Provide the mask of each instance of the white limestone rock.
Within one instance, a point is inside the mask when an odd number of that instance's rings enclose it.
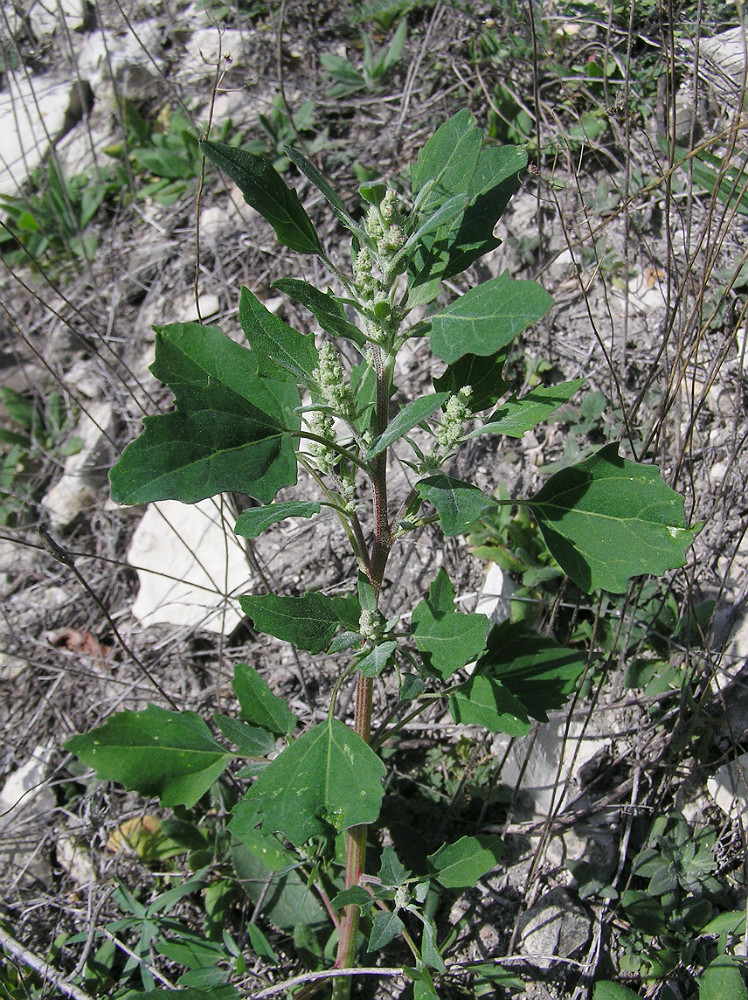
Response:
[[[110,465],[104,459],[113,435],[114,417],[111,404],[106,402],[94,402],[81,414],[75,433],[83,442],[79,451],[66,459],[63,476],[47,493],[42,500],[42,505],[49,515],[51,523],[56,529],[66,527],[85,509],[93,504],[104,476],[104,470]]]
[[[707,781],[707,790],[718,807],[729,817],[740,822],[744,830],[748,831],[748,753],[744,753],[724,765]]]
[[[189,505],[170,500],[149,505],[134,535],[127,555],[128,561],[138,572],[140,590],[131,612],[143,625],[166,624],[202,629],[229,634],[241,621],[243,616],[234,597],[250,591],[251,580],[245,552],[239,539],[232,534],[232,520],[230,514],[222,524],[220,506],[217,499]]]
[[[41,162],[52,141],[62,129],[71,96],[71,84],[49,76],[25,77],[19,73],[6,75],[5,89],[0,98],[0,194],[14,195]]]

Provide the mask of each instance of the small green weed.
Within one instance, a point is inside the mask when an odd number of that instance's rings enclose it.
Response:
[[[59,392],[53,392],[40,403],[7,388],[0,388],[0,401],[5,411],[5,418],[0,425],[0,524],[7,525],[15,522],[29,505],[37,500],[48,479],[42,471],[42,459],[49,456],[59,459],[76,453],[82,445],[81,438],[68,436],[74,423],[75,412],[66,405],[64,397]]]
[[[152,198],[161,205],[168,207],[193,190],[202,168],[202,159],[193,125],[189,118],[166,107],[158,115],[154,125],[150,125],[130,102],[122,102],[121,115],[126,130],[127,142],[108,147],[107,154],[121,161],[127,155],[134,173],[145,176],[145,183],[136,190],[139,198]],[[238,144],[238,136],[233,132],[230,119],[219,130],[220,140],[234,145]]]
[[[601,891],[583,865],[578,866],[576,876],[589,882],[581,887],[607,899],[618,899],[616,917],[626,923],[618,939],[617,967],[625,977],[636,976],[651,989],[660,983],[659,996],[674,996],[665,982],[675,978],[684,997],[727,996],[744,999],[746,995],[739,964],[730,954],[745,931],[745,908],[735,910],[733,897],[724,877],[719,876],[715,855],[717,836],[714,827],[693,828],[679,812],[656,818],[642,847],[632,861],[628,885],[620,896],[610,887]],[[707,984],[733,987],[735,992],[704,993]],[[595,998],[607,997],[606,992],[595,990]],[[611,998],[624,994],[609,993]]]
[[[242,148],[256,155],[267,154],[272,161],[274,169],[281,173],[289,169],[291,161],[283,149],[288,145],[298,141],[300,136],[309,155],[314,155],[329,148],[329,130],[320,126],[317,117],[314,103],[310,100],[305,101],[290,117],[281,97],[276,95],[267,113],[259,114],[258,119],[266,138],[249,140],[243,144]]]
[[[82,173],[68,178],[54,159],[49,159],[46,168],[40,167],[33,172],[25,192],[19,196],[0,195],[0,206],[7,214],[0,236],[0,252],[10,267],[33,263],[37,266],[58,267],[69,259],[92,259],[98,243],[98,236],[85,231],[107,198],[116,198],[122,189],[124,178],[100,171],[90,174]]]
[[[328,91],[328,98],[338,98],[346,96],[363,89],[373,91],[400,61],[407,39],[408,27],[407,18],[402,18],[389,44],[375,52],[368,34],[362,30],[363,62],[360,71],[347,59],[332,53],[323,53],[320,58],[321,63],[330,74],[334,81],[333,85]]]

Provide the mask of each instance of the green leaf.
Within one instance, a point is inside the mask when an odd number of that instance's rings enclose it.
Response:
[[[328,834],[331,827],[338,832],[356,825],[374,822],[379,814],[383,793],[384,766],[375,753],[357,734],[336,719],[329,718],[298,738],[264,770],[242,801],[235,807],[229,828],[240,838],[247,825],[251,827],[261,821],[263,833],[279,832],[299,847],[312,837]]]
[[[349,905],[357,905],[362,913],[366,913],[372,908],[374,901],[369,892],[361,886],[354,886],[338,893],[332,901],[332,905],[335,910],[340,910]]]
[[[595,983],[593,994],[593,1000],[639,1000],[639,995],[624,986],[609,981]]]
[[[294,381],[305,384],[319,364],[319,358],[313,336],[302,334],[290,327],[266,308],[247,287],[242,287],[239,306],[240,323],[254,354],[258,358],[259,375],[286,381],[291,374]]]
[[[519,399],[514,395],[496,411],[484,425],[465,435],[466,439],[489,433],[503,434],[520,439],[524,433],[547,419],[550,414],[573,396],[586,380],[582,378],[551,387],[540,387],[529,392]]]
[[[701,935],[717,935],[726,932],[732,935],[742,936],[745,932],[746,915],[745,910],[737,910],[719,914],[701,929]]]
[[[443,125],[425,146],[412,172],[414,193],[420,196],[417,214],[418,220],[457,193],[466,195],[467,207],[452,220],[422,239],[409,268],[411,289],[409,299],[411,305],[430,301],[438,291],[439,281],[459,273],[501,242],[492,235],[494,227],[520,183],[520,176],[527,164],[527,154],[523,148],[510,146],[481,148],[483,137],[467,111],[463,110]]]
[[[379,879],[384,886],[398,887],[402,885],[410,875],[411,871],[405,868],[400,861],[395,851],[391,846],[388,845],[383,848],[380,863],[380,868],[378,874]]]
[[[495,733],[506,733],[511,736],[522,736],[527,734],[531,728],[525,707],[498,679],[488,676],[473,674],[468,681],[456,688],[449,696],[449,711],[456,723],[468,725],[479,725]]]
[[[347,320],[343,305],[337,297],[330,292],[323,292],[306,282],[298,279],[282,278],[273,283],[272,287],[278,289],[311,311],[323,329],[333,336],[350,340],[359,346],[363,346],[366,342],[363,333],[353,324]]]
[[[249,508],[240,514],[234,528],[234,533],[243,537],[251,539],[257,538],[260,534],[270,526],[291,517],[299,517],[308,518],[320,512],[320,504],[315,501],[289,501]]]
[[[548,722],[547,711],[563,708],[585,667],[587,658],[583,650],[560,645],[550,638],[531,631],[523,624],[505,621],[493,626],[486,641],[486,652],[478,659],[475,674],[497,679],[522,703],[530,717],[543,722]]]
[[[206,158],[216,165],[238,185],[245,199],[274,229],[279,242],[290,249],[303,254],[317,254],[321,252],[319,241],[311,221],[303,208],[295,191],[289,188],[264,155],[258,155],[221,143],[203,141],[199,145]]]
[[[500,241],[493,236],[493,231],[513,195],[520,185],[520,178],[527,164],[527,150],[523,147],[507,145],[499,147],[493,146],[482,149],[468,189],[469,203],[456,233],[450,235],[449,262],[444,274],[446,279],[464,270],[482,255],[498,246]]]
[[[619,457],[617,444],[610,444],[585,460],[554,475],[533,498],[524,502],[534,513],[549,549],[563,569],[582,590],[589,592],[602,589],[617,593],[625,592],[629,578],[644,573],[657,574],[685,564],[685,552],[696,532],[685,522],[683,498],[668,487],[656,467],[635,463]]]
[[[421,948],[421,953],[422,963],[426,966],[432,968],[441,973],[445,972],[446,968],[437,944],[437,934],[434,922],[426,917],[422,917],[423,929]]]
[[[258,830],[248,829],[231,845],[231,860],[239,885],[265,916],[274,926],[282,930],[289,930],[301,925],[320,927],[326,924],[326,915],[306,879],[297,871],[298,861],[296,856],[283,848],[275,837],[262,835]]]
[[[427,856],[427,860],[437,880],[446,888],[454,889],[474,887],[479,879],[497,865],[501,856],[503,846],[499,837],[495,835],[481,835],[479,836],[465,836],[453,843],[444,845],[436,852]]]
[[[380,643],[372,649],[365,655],[355,661],[355,668],[363,677],[371,677],[378,676],[388,663],[397,647],[397,640],[388,640]]]
[[[115,714],[101,727],[67,741],[64,748],[95,770],[99,778],[114,780],[145,795],[157,795],[164,806],[183,805],[190,809],[220,776],[233,756],[214,740],[205,722],[194,711],[176,712],[151,705],[139,712],[125,711]]]
[[[290,385],[257,377],[257,364],[251,352],[230,340],[220,329],[189,322],[156,329],[156,359],[150,371],[173,390],[176,400],[176,411],[144,419],[144,433],[127,447],[110,473],[113,499],[118,503],[137,504],[170,498],[192,503],[225,491],[245,493],[263,502],[270,502],[280,488],[296,482],[296,457],[287,430],[299,427],[297,389]]]
[[[367,948],[368,953],[383,948],[387,945],[403,931],[404,927],[402,920],[393,912],[377,911],[372,924],[372,928]]]
[[[493,406],[510,389],[510,383],[504,380],[503,373],[510,349],[509,344],[489,357],[479,357],[473,354],[467,354],[448,366],[443,375],[433,380],[435,389],[455,394],[463,387],[470,386],[472,391],[469,402],[470,411],[476,413]]]
[[[547,313],[553,300],[537,282],[511,279],[506,270],[499,277],[486,281],[471,289],[431,319],[431,347],[433,354],[450,364],[467,354],[491,356],[510,343],[518,334]]]
[[[627,917],[635,928],[648,934],[655,936],[665,933],[667,929],[667,923],[660,900],[653,897],[647,892],[640,890],[626,890],[621,897],[621,904]]]
[[[445,392],[432,394],[418,398],[405,405],[400,411],[390,422],[386,430],[375,439],[365,456],[367,460],[371,460],[414,427],[430,416],[443,405],[450,396]]]
[[[353,220],[344,203],[328,182],[312,163],[303,156],[300,151],[291,146],[287,145],[282,148],[286,154],[297,167],[324,196],[332,208],[334,213],[349,230],[358,236],[360,240],[364,237],[364,232],[361,226]]]
[[[235,668],[232,686],[239,702],[242,719],[278,735],[288,737],[294,730],[296,723],[296,717],[290,710],[285,700],[273,694],[267,684],[254,668],[245,663],[238,663]]]
[[[411,169],[411,183],[413,193],[416,197],[430,185],[418,208],[419,217],[430,215],[448,199],[455,194],[467,191],[476,168],[484,135],[477,127],[469,110],[462,109],[439,127],[420,151],[416,162]]]
[[[453,479],[441,472],[417,482],[415,489],[421,499],[428,501],[438,511],[442,530],[446,536],[454,536],[467,533],[475,522],[487,512],[495,508],[495,501],[473,485]]]
[[[412,613],[413,633],[418,651],[427,654],[427,663],[445,680],[461,667],[475,659],[484,648],[488,622],[487,616],[480,614],[466,614],[456,611],[454,607],[455,590],[442,567],[429,591],[429,597],[418,604]]]
[[[741,971],[742,965],[736,959],[729,955],[719,955],[709,964],[698,979],[699,1000],[745,1000],[748,995]]]
[[[275,750],[275,738],[265,729],[251,726],[244,721],[220,714],[214,714],[213,718],[223,735],[237,746],[239,753],[244,755],[262,757]]]
[[[354,630],[358,628],[360,609],[357,598],[350,594],[349,598],[330,597],[314,591],[298,598],[272,595],[249,595],[238,598],[242,609],[252,620],[256,630],[275,636],[311,653],[318,653],[327,648],[342,624]]]

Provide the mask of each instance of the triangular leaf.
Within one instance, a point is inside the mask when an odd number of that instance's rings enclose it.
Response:
[[[244,755],[262,757],[275,750],[275,740],[272,734],[265,729],[250,725],[242,720],[216,713],[213,717],[216,724],[226,738],[236,745],[239,753]]]
[[[285,700],[273,694],[266,682],[255,669],[245,663],[236,663],[232,686],[239,702],[242,718],[248,722],[275,734],[288,737],[294,730],[296,723],[296,717],[290,710]]]
[[[505,733],[511,736],[522,736],[527,734],[531,728],[525,707],[497,678],[474,673],[469,679],[454,690],[449,697],[449,711],[456,723],[467,725],[479,725],[494,733]]]
[[[428,855],[427,860],[436,878],[444,887],[453,889],[474,887],[479,879],[498,864],[503,848],[502,842],[498,836],[497,835],[465,836],[453,843],[444,845],[432,854]]]
[[[476,125],[469,110],[462,109],[439,127],[420,151],[416,162],[411,169],[412,192],[416,197],[431,183],[428,193],[418,206],[418,218],[429,217],[445,202],[454,195],[467,192],[477,165],[484,134]]]
[[[539,721],[548,722],[547,712],[563,707],[587,663],[584,651],[560,645],[550,638],[531,631],[522,624],[503,621],[492,628],[486,641],[486,651],[478,660],[474,677],[480,676],[498,681],[520,701],[529,716]]]
[[[259,375],[287,380],[290,374],[297,383],[305,384],[318,366],[319,358],[313,336],[302,334],[290,327],[266,308],[247,287],[243,287],[240,294],[239,313],[240,323],[254,354],[258,358]]]
[[[76,736],[66,742],[65,748],[95,770],[100,778],[113,780],[145,795],[158,795],[163,806],[183,805],[191,809],[217,779],[234,756],[214,740],[205,722],[194,711],[176,712],[151,705],[139,712],[124,711],[111,716],[103,726],[83,735]]]
[[[261,820],[263,833],[280,832],[299,847],[311,837],[328,834],[331,827],[338,832],[356,825],[374,822],[379,814],[383,792],[382,781],[385,769],[379,758],[358,735],[338,720],[329,719],[306,732],[270,763],[244,798],[234,809],[230,828],[238,837],[246,824],[253,828]]]
[[[428,664],[445,680],[461,667],[475,659],[484,647],[488,623],[486,616],[481,614],[465,614],[454,609],[454,589],[442,567],[429,591],[429,597],[418,604],[412,614],[413,632],[417,648],[422,653],[428,654]]]
[[[290,501],[249,508],[240,514],[234,528],[234,533],[243,537],[251,539],[257,538],[264,530],[273,524],[280,522],[290,517],[299,517],[308,518],[320,512],[320,504],[315,501]]]
[[[366,454],[366,459],[370,460],[385,450],[389,446],[439,409],[448,398],[448,393],[434,393],[414,400],[404,406],[400,411],[390,422],[386,431],[376,438]]]
[[[434,354],[446,362],[451,363],[469,353],[481,356],[491,356],[510,343],[518,334],[547,313],[554,302],[538,282],[511,279],[506,271],[496,278],[490,279],[471,289],[431,319],[431,348]]]
[[[374,904],[374,900],[370,894],[363,886],[354,886],[340,892],[332,899],[332,905],[335,910],[339,910],[349,905],[357,905],[360,909],[361,913],[365,913],[369,911]]]
[[[383,948],[387,945],[403,931],[404,927],[402,920],[393,912],[377,911],[372,924],[372,928],[367,948],[368,953]]]
[[[520,439],[524,433],[546,420],[551,413],[570,399],[584,383],[585,379],[581,378],[552,387],[540,387],[529,392],[519,399],[514,395],[495,412],[485,424],[464,436],[470,438],[489,433],[502,434]]]
[[[658,574],[685,564],[685,553],[696,531],[686,524],[683,498],[668,487],[656,467],[636,463],[619,457],[617,444],[610,444],[585,460],[554,475],[532,499],[523,502],[533,511],[549,549],[563,569],[583,591],[589,592],[601,589],[617,593],[625,592],[629,578],[641,574]]]
[[[315,230],[295,191],[289,188],[267,158],[222,143],[202,141],[199,149],[238,185],[245,199],[274,229],[280,243],[299,253],[316,254],[322,251]]]
[[[278,289],[311,311],[323,329],[334,337],[342,337],[351,341],[359,346],[363,346],[366,342],[363,333],[353,324],[347,320],[343,305],[338,298],[330,292],[323,292],[307,282],[291,278],[281,278],[273,283],[272,287]]]
[[[442,472],[419,481],[414,488],[419,496],[433,505],[438,512],[442,529],[445,535],[454,536],[467,533],[474,523],[484,514],[495,507],[495,502],[475,486],[452,478]]]
[[[389,640],[380,643],[365,655],[355,661],[355,668],[363,677],[374,677],[379,675],[390,660],[397,647],[397,640]]]
[[[500,241],[493,236],[493,231],[515,191],[519,188],[521,175],[527,164],[527,150],[522,147],[508,145],[499,147],[491,146],[481,149],[477,165],[468,189],[469,205],[464,214],[457,231],[448,237],[450,258],[443,277],[448,278],[463,271],[482,255],[499,245]]]
[[[378,876],[381,882],[385,886],[398,887],[404,883],[410,875],[411,871],[405,868],[400,861],[393,847],[387,845],[383,848],[382,852]]]
[[[256,629],[291,643],[298,648],[317,654],[327,648],[342,624],[354,630],[358,627],[360,608],[357,598],[351,594],[349,598],[330,597],[313,591],[298,598],[273,595],[248,595],[238,598],[242,609],[252,620]]]
[[[127,447],[110,473],[114,501],[133,504],[174,498],[190,504],[225,491],[245,493],[263,502],[270,502],[281,487],[296,483],[296,458],[288,431],[299,426],[297,389],[293,386],[257,377],[257,363],[250,351],[234,343],[218,328],[186,323],[156,329],[156,359],[150,370],[174,391],[176,411],[144,419],[144,433]]]

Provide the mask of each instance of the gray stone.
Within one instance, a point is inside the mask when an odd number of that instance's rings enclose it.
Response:
[[[56,33],[63,36],[82,28],[86,19],[86,8],[83,0],[32,0],[31,4],[25,4],[29,8],[27,12],[28,25],[37,39],[47,37]],[[7,4],[12,24],[14,19],[21,22],[14,4]],[[15,27],[16,31],[22,26],[18,23]]]
[[[543,970],[551,969],[558,958],[571,958],[588,944],[593,924],[585,909],[573,900],[564,888],[555,888],[549,892],[519,919],[519,949],[532,965]]]
[[[145,625],[168,624],[229,633],[239,624],[243,616],[234,597],[250,591],[250,576],[245,552],[240,541],[231,531],[233,522],[226,511],[226,521],[222,523],[218,501],[207,500],[196,504],[187,505],[174,501],[165,501],[149,505],[134,535],[127,555],[128,561],[138,572],[140,589],[131,613]]]
[[[47,493],[42,500],[42,505],[49,515],[52,525],[57,528],[67,527],[84,510],[95,502],[97,492],[105,478],[105,471],[111,463],[103,460],[109,448],[113,433],[114,420],[112,405],[106,402],[93,402],[80,417],[75,433],[83,442],[79,451],[66,459],[63,476]]]
[[[92,32],[87,38],[78,55],[78,72],[90,82],[96,93],[103,84],[115,82],[121,95],[130,98],[140,97],[158,87],[158,72],[165,67],[165,56],[163,46],[163,27],[157,19],[150,19],[137,24],[137,34],[129,31],[118,33],[109,30]]]
[[[495,624],[509,618],[511,613],[511,599],[517,589],[509,574],[505,573],[497,563],[490,563],[482,592],[475,609],[476,613],[486,614],[491,624]]]
[[[582,791],[578,779],[581,768],[608,745],[608,740],[597,737],[593,728],[579,720],[572,720],[567,724],[566,718],[552,718],[549,722],[539,725],[537,732],[514,740],[502,771],[500,783],[515,788],[521,779],[523,799],[532,803],[534,818],[539,819],[561,810]],[[493,751],[498,759],[503,758],[511,738],[500,733],[494,740]]]
[[[34,750],[31,756],[7,778],[0,793],[0,830],[8,830],[14,825],[26,820],[30,814],[45,815],[55,809],[56,801],[54,791],[46,782],[48,766],[53,750],[52,746],[39,745]]]
[[[2,148],[0,154],[0,194],[14,195],[41,162],[52,142],[63,130],[66,114],[71,101],[71,86],[69,81],[60,81],[50,76],[25,77],[19,73],[9,73],[6,78],[6,91],[0,95],[0,133],[2,137]]]
[[[739,821],[745,831],[748,831],[748,753],[743,753],[735,759],[722,766],[707,782],[707,790],[717,806],[731,819]]]

